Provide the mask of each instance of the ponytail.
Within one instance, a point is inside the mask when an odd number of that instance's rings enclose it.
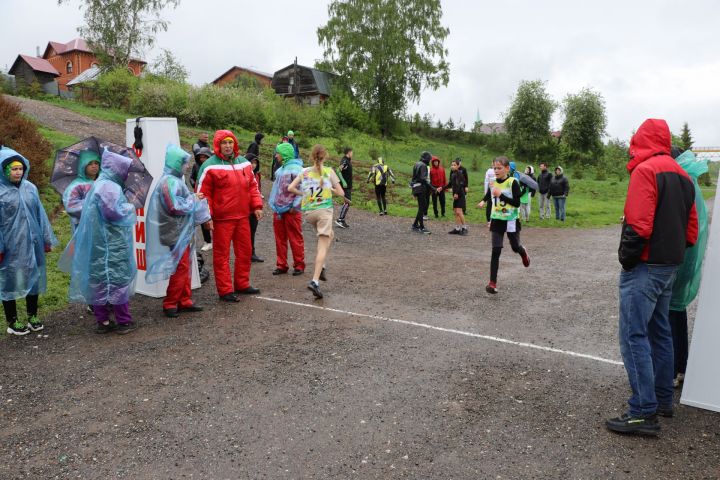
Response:
[[[322,175],[322,164],[328,155],[327,149],[323,145],[317,144],[312,147],[310,158],[313,162],[313,165],[319,175]]]

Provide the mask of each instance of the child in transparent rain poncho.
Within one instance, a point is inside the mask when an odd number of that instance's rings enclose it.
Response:
[[[46,272],[45,253],[58,243],[53,233],[47,216],[41,203],[36,186],[27,180],[30,168],[29,162],[16,151],[8,148],[0,147],[0,248],[0,296],[8,326],[7,333],[20,336],[43,330],[44,326],[37,316],[39,294],[46,291]],[[17,316],[16,299],[26,298],[27,322]]]

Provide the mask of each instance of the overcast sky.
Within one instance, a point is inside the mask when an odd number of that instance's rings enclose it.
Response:
[[[431,113],[435,119],[462,121],[469,127],[478,115],[484,123],[500,121],[521,79],[542,79],[555,100],[589,86],[600,92],[606,100],[609,136],[626,140],[646,117],[666,118],[673,132],[679,133],[683,122],[688,121],[697,145],[720,145],[717,119],[720,112],[720,39],[719,35],[720,3],[716,0],[606,0],[602,2],[517,0],[504,2],[443,0],[443,24],[451,29],[446,44],[449,51],[450,84],[436,91],[424,91],[419,105],[410,105],[410,112]],[[323,55],[317,43],[316,29],[327,21],[327,1],[182,0],[178,9],[166,12],[170,30],[158,36],[156,50],[145,53],[145,59],[154,59],[158,48],[169,48],[191,72],[191,82],[199,84],[212,81],[233,65],[247,66],[271,73],[291,63],[297,55],[298,63],[310,66]],[[83,23],[78,0],[58,7],[56,0],[0,0],[3,23],[0,45],[0,67],[10,66],[18,53],[34,54],[36,45],[43,51],[49,40],[67,42],[77,36],[76,28]],[[558,113],[552,126],[559,129],[562,119]]]

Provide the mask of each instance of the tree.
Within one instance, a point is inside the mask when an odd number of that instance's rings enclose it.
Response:
[[[423,88],[436,89],[447,84],[449,80],[449,66],[445,59],[449,51],[442,45],[450,30],[441,25],[442,10],[439,0],[332,0],[328,8],[329,18],[328,23],[317,30],[319,44],[324,48],[325,61],[352,89],[358,100],[378,122],[384,135],[388,134],[398,117],[403,114],[408,102],[417,101]]]
[[[179,82],[184,82],[188,79],[189,72],[186,67],[182,65],[170,50],[162,49],[160,54],[154,61],[151,67],[151,73],[159,77]]]
[[[506,128],[510,137],[512,148],[515,154],[527,160],[534,161],[550,138],[550,120],[557,106],[545,89],[545,83],[539,79],[532,81],[521,81],[513,101],[505,118]]]
[[[565,117],[562,127],[562,139],[571,149],[585,153],[600,153],[603,147],[602,138],[605,134],[605,129],[607,125],[607,119],[604,100],[601,94],[596,92],[589,88],[585,88],[576,94],[568,94],[563,101],[563,112]]]
[[[687,121],[683,125],[682,131],[680,136],[681,142],[680,146],[685,150],[688,150],[692,148],[694,142],[691,135]]]
[[[90,48],[97,56],[104,67],[112,69],[118,67],[125,68],[133,56],[142,56],[146,48],[152,47],[155,42],[155,35],[161,31],[167,31],[168,22],[162,19],[160,15],[161,11],[168,6],[175,8],[181,0],[81,0],[80,9],[84,9],[85,26],[78,28],[78,32],[87,41]],[[71,0],[58,0],[58,4],[69,2]]]

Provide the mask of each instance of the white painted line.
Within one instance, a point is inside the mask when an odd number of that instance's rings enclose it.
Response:
[[[449,333],[501,343],[548,352],[557,353],[569,356],[576,357],[613,365],[623,365],[622,362],[597,356],[523,342],[519,342],[503,338],[436,326],[428,324],[405,320],[375,315],[358,313],[310,304],[260,296],[254,296],[254,298],[266,301],[310,308],[353,316],[396,323]]]

